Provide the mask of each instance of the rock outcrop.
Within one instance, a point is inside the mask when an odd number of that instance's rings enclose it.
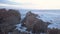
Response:
[[[47,27],[50,23],[49,22],[45,22],[40,19],[39,19],[35,17],[40,17],[38,15],[31,12],[29,12],[25,15],[27,16],[22,20],[21,24],[22,22],[22,25],[27,27],[29,29],[26,29],[30,31],[30,30],[34,33],[40,34],[38,33],[42,32],[47,32]]]
[[[9,10],[4,9],[0,9],[0,31],[4,33],[2,34],[8,34],[8,32],[12,32],[12,30],[14,30],[16,28],[15,25],[20,23],[21,17],[20,13],[16,10],[9,9]],[[1,34],[1,33],[0,32],[0,34]]]

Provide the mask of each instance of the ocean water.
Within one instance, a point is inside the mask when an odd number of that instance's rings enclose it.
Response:
[[[40,16],[41,17],[36,17],[39,19],[41,19],[45,22],[49,22],[53,24],[48,25],[48,28],[52,28],[50,29],[55,28],[56,28],[60,29],[60,10],[20,10],[19,11],[21,14],[22,21],[26,15],[27,12],[30,11],[33,13],[34,13]],[[21,24],[17,24],[17,26],[16,24],[17,28],[15,28],[22,32],[26,32],[32,34],[32,31],[29,32],[25,30],[28,28],[21,26]],[[46,34],[44,33],[39,33],[42,34]]]
[[[48,28],[56,28],[60,29],[60,10],[19,10],[21,14],[22,19],[23,19],[28,11],[32,11],[31,12],[39,15],[41,17],[38,19],[42,19],[43,21],[53,23],[49,25]]]
[[[56,28],[60,29],[60,10],[33,10],[29,9],[31,10],[25,9],[18,9],[21,14],[21,18],[24,19],[24,17],[25,17],[27,12],[30,11],[33,13],[37,14],[41,17],[38,19],[41,19],[45,22],[49,22],[53,24],[48,25],[48,28]],[[17,24],[19,25],[15,25],[18,27],[16,29],[20,30],[22,32],[29,32],[25,30],[28,29],[26,27],[22,27],[21,24]],[[7,7],[6,9],[8,9]],[[29,33],[31,33],[30,31]],[[38,18],[38,17],[37,16],[37,18]]]

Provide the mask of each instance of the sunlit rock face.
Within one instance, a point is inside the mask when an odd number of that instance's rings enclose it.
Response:
[[[49,29],[47,30],[47,34],[60,34],[60,29],[58,29],[52,28],[54,29]]]
[[[34,33],[40,34],[38,33],[42,32],[46,32],[47,31],[47,27],[50,23],[49,22],[45,22],[40,19],[39,19],[35,17],[40,17],[38,15],[31,12],[29,12],[25,15],[27,16],[22,20],[21,24],[22,22],[22,25],[27,27],[28,29],[26,30],[30,31],[30,30]]]
[[[16,24],[20,23],[21,17],[20,13],[16,10],[9,9],[9,10],[4,9],[0,9],[0,28],[1,32],[5,33],[3,34],[8,34],[8,32],[14,30]]]

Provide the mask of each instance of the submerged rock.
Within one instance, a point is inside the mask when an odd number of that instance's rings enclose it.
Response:
[[[20,13],[18,12],[20,11],[10,9],[8,10],[4,9],[0,9],[0,28],[1,32],[5,33],[3,34],[9,34],[7,33],[15,29],[16,28],[15,25],[20,23],[21,17]]]
[[[51,23],[47,22],[45,22],[42,20],[35,17],[40,17],[38,15],[31,12],[29,12],[25,15],[27,16],[22,20],[21,24],[22,22],[22,25],[27,27],[28,29],[26,30],[31,31],[34,33],[39,33],[40,34],[40,32],[47,32],[47,26]]]

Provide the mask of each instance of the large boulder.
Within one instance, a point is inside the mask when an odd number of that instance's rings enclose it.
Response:
[[[27,16],[22,20],[21,24],[22,22],[23,26],[25,26],[29,29],[26,29],[30,31],[31,29],[33,33],[38,33],[43,32],[47,32],[47,26],[51,23],[47,22],[45,22],[42,20],[35,17],[40,17],[38,15],[31,12],[29,12],[25,15]]]
[[[21,16],[18,10],[14,10],[10,9],[8,10],[4,9],[0,9],[0,28],[1,32],[5,33],[3,34],[8,34],[8,32],[13,30],[15,27],[15,25],[20,23],[21,17]]]

